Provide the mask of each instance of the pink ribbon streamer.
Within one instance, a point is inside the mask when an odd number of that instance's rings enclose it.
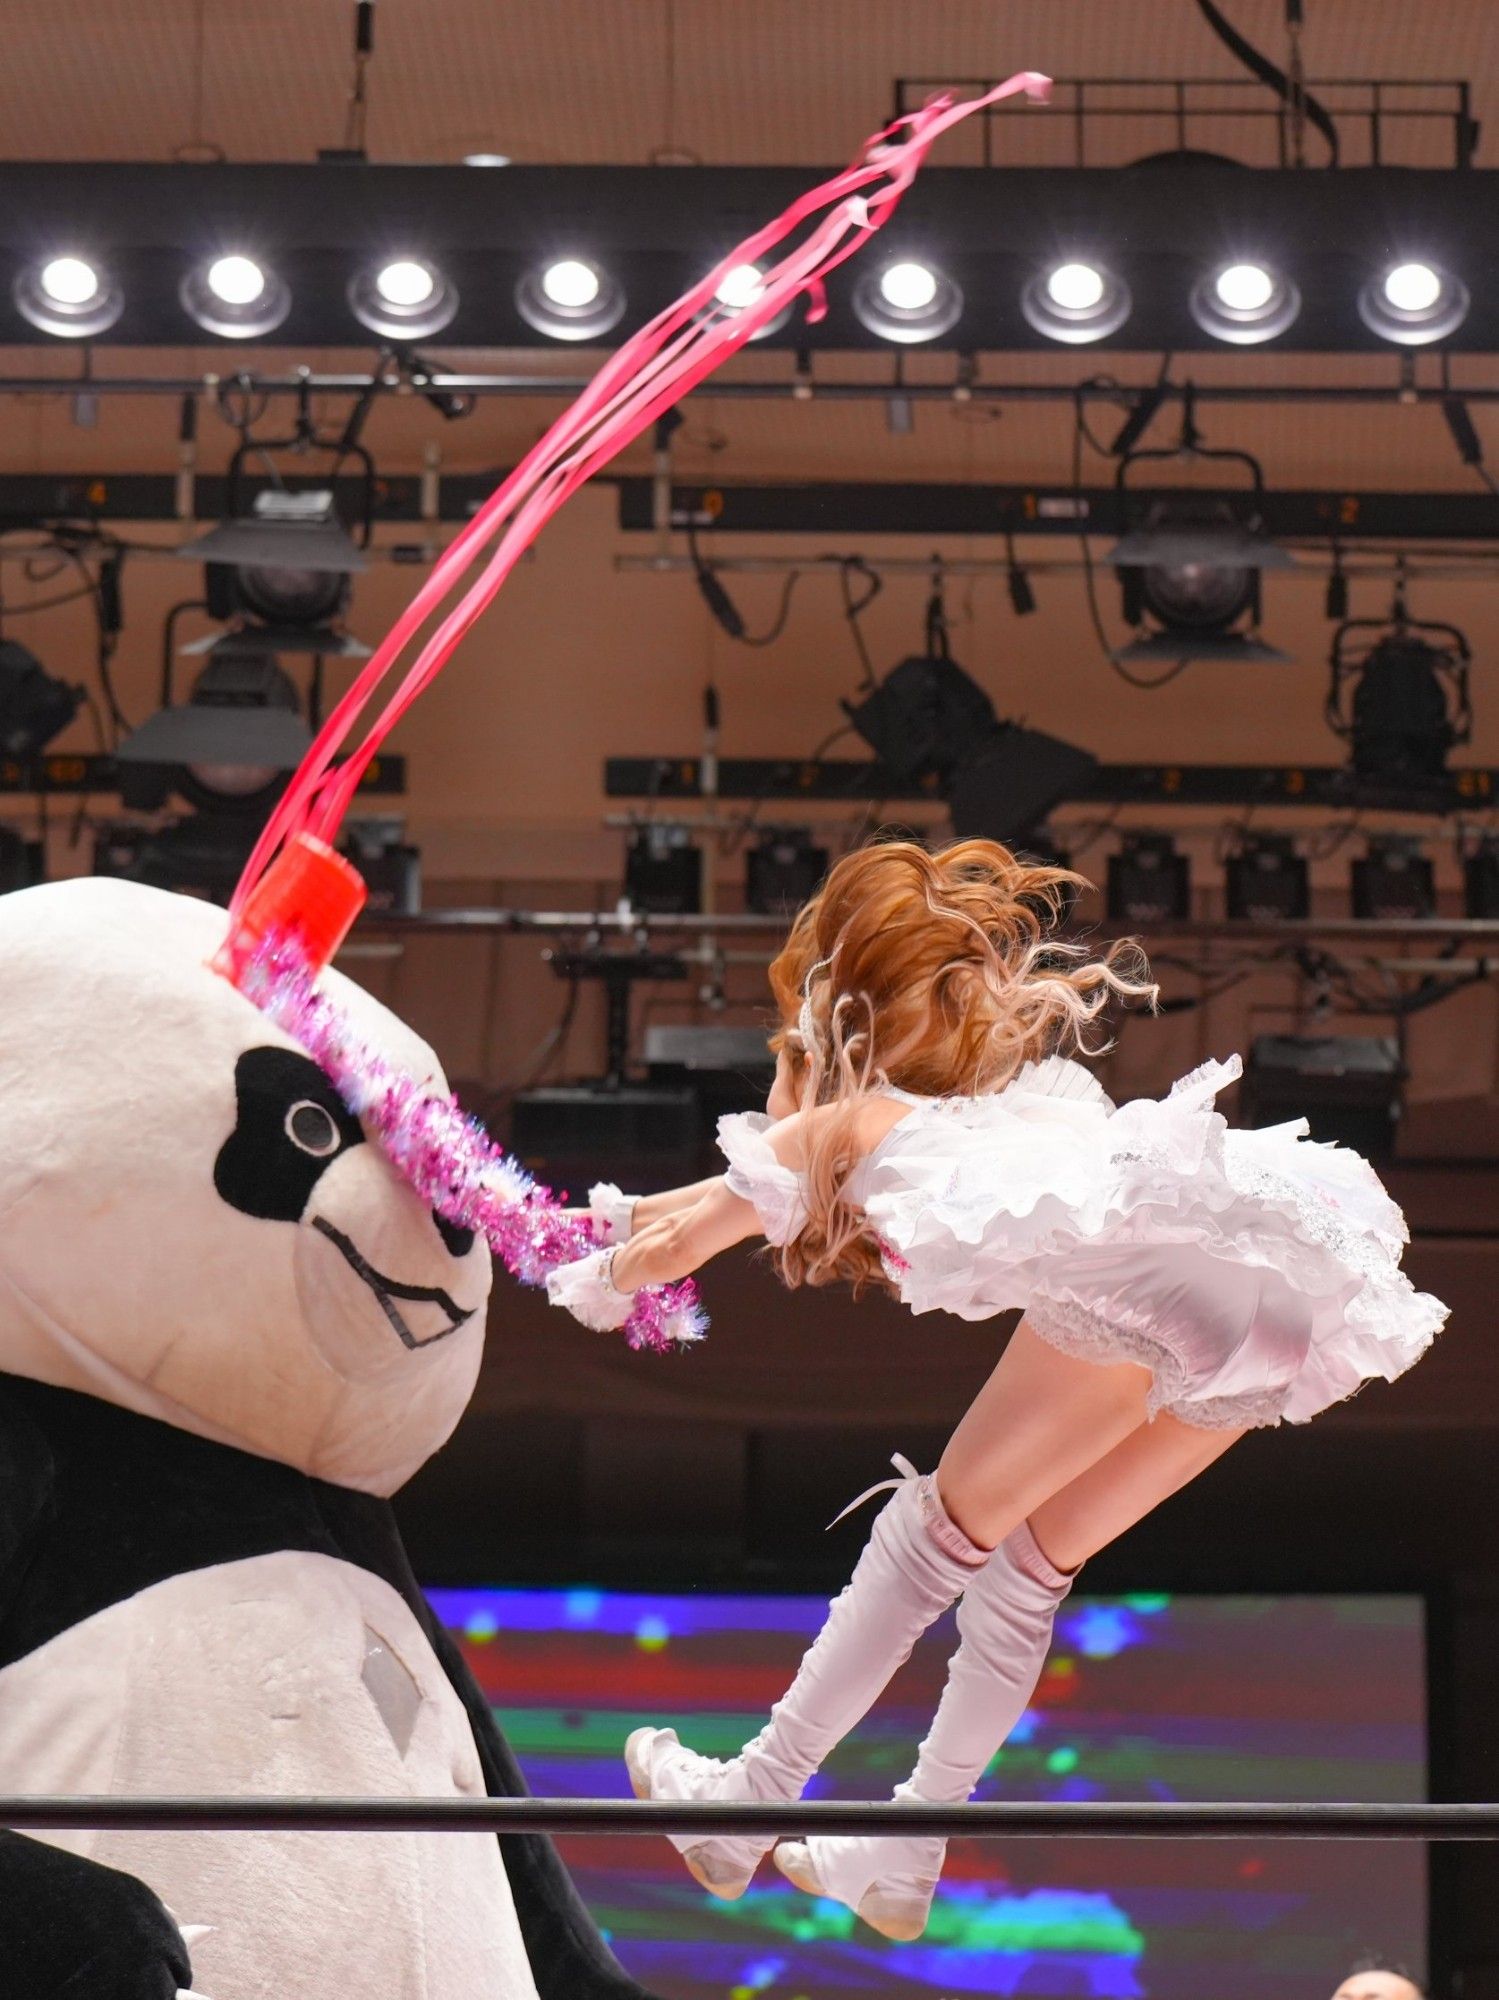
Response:
[[[942,96],[871,140],[858,163],[809,192],[727,255],[689,291],[625,343],[458,535],[328,718],[270,819],[234,892],[231,927],[282,844],[303,832],[331,845],[364,772],[395,724],[435,677],[549,519],[582,484],[805,292],[813,321],[825,312],[822,281],[888,220],[938,136],[974,112],[1016,95],[1045,96],[1049,80],[1022,72],[982,97],[960,104]],[[394,1070],[317,988],[317,975],[290,936],[268,938],[242,973],[242,990],[311,1053],[425,1201],[450,1221],[481,1230],[511,1273],[530,1284],[596,1246],[592,1224],[565,1211],[553,1193],[533,1182],[457,1104]],[[639,1291],[625,1334],[632,1345],[662,1351],[699,1339],[706,1325],[691,1281]],[[500,538],[478,580],[437,625],[351,755],[335,765],[337,753],[410,643],[490,541]],[[805,234],[768,269],[753,300],[731,313],[714,298],[728,271],[763,258],[805,226]]]
[[[889,126],[868,143],[859,162],[799,198],[782,215],[742,242],[685,294],[619,348],[573,405],[557,420],[459,534],[331,713],[261,835],[230,904],[234,916],[283,841],[303,830],[331,844],[365,771],[394,725],[435,677],[549,519],[582,484],[804,293],[811,294],[810,319],[822,317],[822,281],[890,218],[937,138],[973,113],[1022,93],[1039,99],[1050,88],[1047,78],[1024,71],[980,97],[960,104],[944,96]],[[435,629],[354,752],[336,767],[333,759],[401,654],[495,536],[502,536],[478,580]],[[763,259],[805,225],[807,233],[766,270],[759,292],[742,308],[731,312],[716,303],[715,292],[731,268]]]

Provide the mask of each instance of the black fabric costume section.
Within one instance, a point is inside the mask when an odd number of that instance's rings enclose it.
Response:
[[[175,1925],[154,1892],[132,1876],[12,1832],[0,1833],[0,1990],[23,2000],[170,2000],[191,1982],[189,1954]]]
[[[235,1065],[237,1124],[219,1152],[214,1171],[215,1188],[224,1200],[243,1213],[265,1219],[295,1222],[303,1216],[319,1178],[331,1161],[351,1146],[365,1142],[363,1130],[316,1064],[293,1050],[267,1045],[242,1052]],[[329,1142],[327,1151],[305,1149],[288,1132],[289,1114],[305,1103],[326,1113],[326,1123],[313,1112],[291,1126],[301,1136],[304,1131],[316,1149]]]
[[[65,1630],[156,1583],[194,1570],[286,1550],[319,1553],[357,1565],[388,1582],[413,1609],[468,1712],[490,1796],[524,1796],[529,1788],[486,1703],[417,1587],[389,1504],[81,1394],[0,1374],[0,1470],[13,1476],[0,1485],[0,1668],[24,1657]],[[498,1837],[540,2000],[651,2000],[610,1953],[549,1839],[519,1835]],[[0,1968],[10,1941],[8,1880],[0,1858]]]

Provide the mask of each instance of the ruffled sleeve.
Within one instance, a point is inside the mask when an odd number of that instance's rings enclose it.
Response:
[[[802,1177],[777,1159],[766,1135],[773,1121],[764,1113],[736,1113],[719,1118],[718,1143],[729,1164],[724,1179],[731,1192],[754,1205],[767,1241],[776,1247],[793,1239],[802,1229],[808,1216]]]

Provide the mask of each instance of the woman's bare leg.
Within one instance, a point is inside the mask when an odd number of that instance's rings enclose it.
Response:
[[[1147,1369],[1132,1363],[1106,1364],[1066,1356],[1041,1339],[1022,1318],[996,1368],[956,1428],[938,1466],[938,1487],[946,1510],[975,1544],[992,1549],[1045,1502],[1110,1454],[1144,1424],[1150,1379]]]
[[[1118,1537],[1212,1464],[1244,1433],[1242,1429],[1199,1429],[1164,1413],[1126,1437],[1114,1449],[1036,1507],[1029,1516],[1030,1530],[1049,1561],[1060,1571],[1071,1572]]]

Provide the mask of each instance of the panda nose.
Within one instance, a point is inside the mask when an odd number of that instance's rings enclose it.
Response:
[[[462,1259],[473,1246],[475,1235],[472,1229],[453,1224],[434,1209],[432,1213],[434,1222],[446,1248],[455,1259]]]

